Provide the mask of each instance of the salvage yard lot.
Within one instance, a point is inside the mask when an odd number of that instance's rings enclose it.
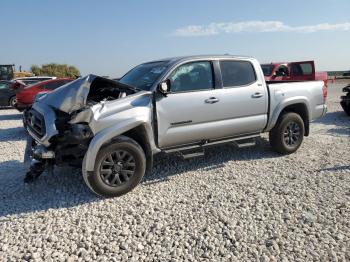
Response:
[[[232,260],[291,261],[331,260],[350,261],[350,120],[340,108],[339,99],[344,82],[329,85],[327,103],[329,111],[326,116],[311,124],[311,135],[305,139],[300,149],[294,155],[280,156],[272,151],[265,136],[252,148],[238,149],[230,145],[208,149],[205,157],[189,160],[182,160],[173,156],[156,156],[153,173],[144,179],[141,185],[123,197],[104,200],[93,195],[85,185],[79,169],[67,168],[57,168],[52,176],[45,172],[34,184],[24,185],[23,180],[26,171],[22,165],[26,134],[22,126],[21,115],[16,110],[0,109],[0,261],[26,259],[35,259],[40,261],[91,260],[139,261],[202,260],[228,261]]]

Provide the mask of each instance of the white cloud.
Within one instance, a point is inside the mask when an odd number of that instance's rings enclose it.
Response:
[[[310,33],[322,31],[350,31],[350,22],[334,24],[325,23],[313,25],[297,26],[291,26],[287,25],[280,21],[245,21],[243,22],[238,22],[216,23],[212,23],[208,25],[192,25],[181,28],[176,29],[173,35],[183,37],[208,36],[221,34],[226,33],[226,34],[244,32],[257,32],[261,33],[268,32],[289,32],[306,33]]]

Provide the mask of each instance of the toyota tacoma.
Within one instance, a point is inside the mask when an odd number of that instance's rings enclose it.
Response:
[[[311,121],[324,115],[327,109],[325,103],[327,91],[323,81],[295,82],[265,82],[263,71],[258,61],[254,58],[223,55],[225,56],[196,56],[172,58],[145,63],[135,67],[117,81],[93,75],[82,77],[57,89],[50,93],[38,95],[31,109],[26,111],[24,115],[25,126],[29,134],[25,157],[25,162],[30,164],[25,180],[29,182],[35,179],[46,169],[50,170],[53,166],[67,164],[81,166],[84,179],[88,187],[98,195],[109,197],[119,196],[132,190],[152,168],[153,156],[158,153],[177,153],[186,158],[202,155],[207,147],[224,143],[231,143],[241,146],[254,145],[253,141],[263,133],[268,131],[271,147],[280,154],[289,154],[295,152],[300,146],[304,137],[309,135]]]

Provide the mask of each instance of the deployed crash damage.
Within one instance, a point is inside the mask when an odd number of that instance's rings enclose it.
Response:
[[[24,113],[24,123],[29,133],[33,140],[28,141],[26,152],[26,162],[31,162],[30,170],[27,174],[26,181],[30,181],[41,174],[47,167],[51,169],[55,165],[59,165],[65,163],[72,165],[81,165],[83,159],[91,143],[95,146],[98,141],[100,131],[115,127],[126,121],[135,122],[135,119],[146,121],[150,116],[150,92],[139,90],[133,87],[108,79],[93,75],[88,75],[63,86],[52,92],[37,98],[32,108]],[[107,136],[103,136],[104,143]]]

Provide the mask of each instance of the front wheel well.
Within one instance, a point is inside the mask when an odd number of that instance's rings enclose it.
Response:
[[[280,117],[284,114],[289,112],[293,112],[299,115],[302,119],[304,123],[305,131],[305,136],[308,136],[309,134],[309,118],[308,109],[306,105],[302,103],[298,103],[296,104],[290,105],[284,108],[280,114],[279,118]]]
[[[152,151],[151,146],[148,139],[146,128],[144,125],[141,125],[119,135],[121,135],[126,136],[133,139],[134,140],[140,145],[144,152],[146,157],[146,174],[149,174],[151,171],[153,163],[153,155]]]

